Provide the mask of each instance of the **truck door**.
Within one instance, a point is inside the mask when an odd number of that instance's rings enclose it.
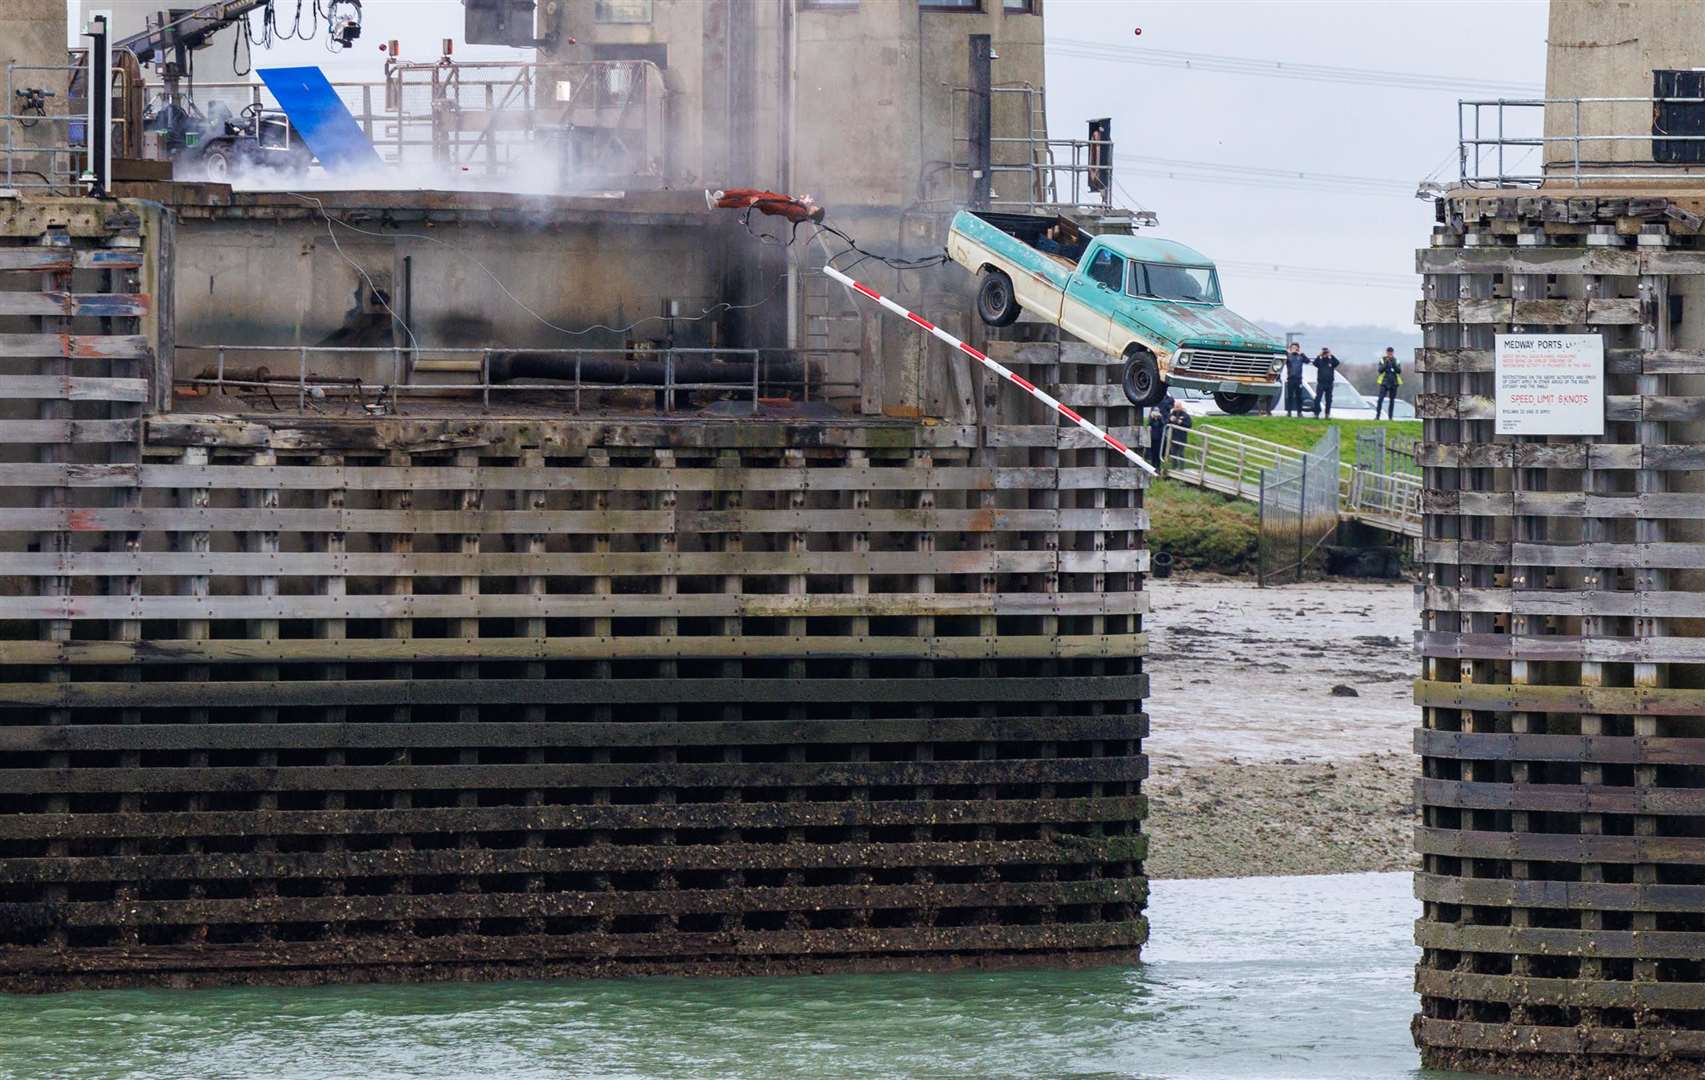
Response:
[[[1084,261],[1069,280],[1063,298],[1060,322],[1061,328],[1100,349],[1105,350],[1111,347],[1111,311],[1123,289],[1125,273],[1125,259],[1104,247],[1097,247]]]

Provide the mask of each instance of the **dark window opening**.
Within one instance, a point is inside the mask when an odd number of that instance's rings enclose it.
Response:
[[[1705,103],[1698,101],[1660,101],[1654,101],[1652,160],[1663,163],[1705,163]],[[1653,70],[1653,98],[1705,99],[1705,71]]]

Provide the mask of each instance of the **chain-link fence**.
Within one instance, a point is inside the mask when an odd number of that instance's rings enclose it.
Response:
[[[1339,518],[1340,474],[1340,431],[1335,425],[1301,458],[1282,462],[1261,472],[1258,556],[1258,578],[1260,586],[1297,582],[1307,574],[1313,554],[1335,531]]]

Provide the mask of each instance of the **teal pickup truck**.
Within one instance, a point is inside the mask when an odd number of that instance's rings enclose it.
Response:
[[[960,211],[952,222],[946,249],[953,260],[980,277],[976,304],[981,318],[992,326],[1010,325],[1025,310],[1124,362],[1123,388],[1128,399],[1140,408],[1159,404],[1170,386],[1208,391],[1223,412],[1240,415],[1279,395],[1284,346],[1260,327],[1223,306],[1215,266],[1204,256],[1176,242],[1129,235],[1083,236],[1068,219],[1032,215]]]

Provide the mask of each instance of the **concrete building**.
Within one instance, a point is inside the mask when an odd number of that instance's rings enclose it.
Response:
[[[1515,140],[1469,152],[1466,181],[1443,197],[1431,244],[1417,254],[1427,293],[1419,308],[1427,516],[1423,560],[1418,804],[1421,1011],[1414,1028],[1426,1066],[1529,1076],[1705,1075],[1705,738],[1705,581],[1698,556],[1705,492],[1697,473],[1705,430],[1705,245],[1705,184],[1686,141],[1660,138],[1701,128],[1697,70],[1705,65],[1698,5],[1567,2],[1551,4],[1545,170],[1520,180],[1492,164],[1496,150],[1513,162],[1528,148]],[[1603,340],[1606,399],[1602,437],[1495,434],[1497,334],[1594,334]],[[1532,132],[1534,106],[1489,107],[1478,131]],[[1576,99],[1634,97],[1619,104]]]

